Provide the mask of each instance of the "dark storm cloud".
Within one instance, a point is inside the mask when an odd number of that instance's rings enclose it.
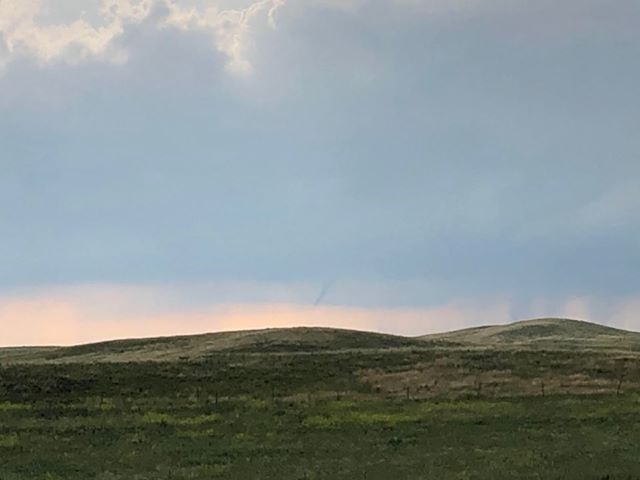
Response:
[[[130,54],[127,62],[116,66],[95,60],[76,65],[58,64],[43,67],[28,59],[12,62],[1,77],[0,166],[1,283],[5,286],[38,283],[220,281],[326,282],[335,279],[382,278],[391,281],[426,281],[440,286],[437,294],[417,290],[404,304],[443,301],[459,296],[512,296],[629,295],[637,291],[639,212],[624,205],[639,205],[640,142],[632,126],[640,124],[639,36],[626,26],[636,7],[631,3],[616,4],[601,23],[578,14],[579,25],[571,25],[567,7],[599,9],[596,1],[581,7],[575,2],[541,4],[539,28],[519,26],[534,13],[524,3],[507,14],[498,3],[490,12],[425,14],[401,3],[367,2],[357,11],[293,4],[279,10],[277,30],[254,27],[249,58],[254,70],[250,77],[235,77],[225,69],[226,57],[215,49],[209,34],[157,27],[152,20],[128,29],[118,42]]]

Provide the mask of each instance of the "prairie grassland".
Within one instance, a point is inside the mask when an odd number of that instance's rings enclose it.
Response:
[[[421,340],[358,332],[307,329],[279,330],[117,342],[68,348],[0,350],[0,480],[262,479],[640,479],[640,350],[636,334],[577,322],[544,320],[512,326],[477,329]]]
[[[449,349],[400,349],[305,353],[220,353],[199,361],[11,364],[0,368],[0,479],[213,479],[385,479],[550,478],[567,479],[640,478],[640,374],[634,353]]]
[[[637,478],[640,450],[639,397],[629,394],[622,396],[545,397],[502,400],[466,400],[446,401],[321,399],[308,402],[283,401],[225,400],[216,406],[178,397],[167,406],[164,398],[108,399],[116,408],[103,408],[101,403],[36,402],[24,408],[5,409],[0,415],[3,430],[0,434],[0,478],[5,479],[232,479],[303,479],[476,478],[480,479],[535,478],[582,479]]]

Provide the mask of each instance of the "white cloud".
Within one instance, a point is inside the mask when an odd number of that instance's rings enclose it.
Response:
[[[106,61],[117,62],[126,59],[126,45],[116,49],[114,41],[123,34],[128,26],[148,21],[158,27],[210,32],[216,49],[228,57],[228,69],[233,73],[246,74],[251,73],[252,67],[248,59],[252,31],[263,26],[275,28],[277,10],[285,4],[285,0],[259,0],[240,8],[220,8],[217,4],[212,6],[187,5],[170,0],[102,0],[101,4],[89,12],[80,4],[70,12],[77,18],[67,18],[67,22],[55,21],[56,15],[46,15],[57,9],[51,4],[52,0],[0,0],[0,30],[2,42],[0,47],[0,68],[17,56],[29,56],[44,64],[60,61],[74,63],[91,58],[100,58]],[[168,7],[168,14],[153,18],[154,7]]]
[[[68,61],[78,61],[88,57],[105,54],[114,38],[122,33],[122,21],[121,17],[115,17],[105,25],[93,26],[81,17],[67,24],[46,24],[38,17],[46,5],[44,0],[2,0],[0,4],[0,29],[3,34],[9,58],[22,54],[34,57],[40,61],[46,63],[63,58]]]
[[[201,30],[210,32],[213,36],[215,47],[229,58],[228,69],[234,73],[243,74],[251,74],[252,66],[247,57],[250,46],[250,41],[252,29],[256,28],[256,24],[267,24],[272,28],[276,29],[276,16],[278,9],[285,5],[285,0],[260,0],[242,9],[220,9],[216,6],[200,9],[196,7],[183,7],[175,2],[169,2],[170,13],[165,23],[186,30]]]
[[[10,59],[10,53],[2,32],[0,32],[0,69],[1,69],[7,64]]]
[[[123,19],[137,21],[142,21],[148,16],[152,9],[154,3],[153,0],[140,0],[136,1],[126,0],[103,0],[101,9],[101,13],[106,17],[114,19]]]
[[[248,75],[253,69],[251,58],[257,46],[253,44],[254,35],[265,27],[275,29],[279,10],[287,5],[287,0],[69,0],[62,2],[53,0],[0,0],[0,68],[18,56],[29,56],[44,64],[61,61],[75,63],[95,57],[110,62],[121,62],[127,58],[126,46],[115,41],[131,27],[146,21],[152,26],[210,33],[214,49],[228,57],[227,69],[234,74]],[[378,15],[392,15],[396,10],[412,16],[419,15],[431,16],[485,13],[491,15],[499,30],[531,30],[542,36],[547,29],[565,33],[574,30],[593,32],[603,28],[609,31],[628,31],[628,5],[612,10],[603,20],[592,14],[604,8],[602,2],[590,0],[582,7],[573,1],[565,2],[556,8],[547,0],[539,7],[533,8],[524,1],[509,2],[502,0],[392,0],[386,2],[373,2],[369,0],[306,0],[302,2],[288,2],[292,9],[320,7],[348,12],[374,11]],[[579,23],[573,18],[579,13]]]

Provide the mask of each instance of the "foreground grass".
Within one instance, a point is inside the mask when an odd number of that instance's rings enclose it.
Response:
[[[640,479],[640,402],[636,361],[632,356],[570,352],[397,350],[389,351],[298,354],[220,355],[198,361],[74,364],[6,365],[0,368],[0,480],[171,479],[510,479]]]
[[[135,399],[89,398],[71,403],[0,404],[0,476],[3,480],[24,479],[247,479],[332,479],[445,478],[465,479],[550,478],[567,479],[636,478],[640,448],[640,405],[636,396],[614,397],[573,397],[496,400],[473,400],[445,402],[384,400],[322,400],[307,402],[248,400],[229,401],[211,406],[188,400],[167,402],[165,398],[139,398]]]

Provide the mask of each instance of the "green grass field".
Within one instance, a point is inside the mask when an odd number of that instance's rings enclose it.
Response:
[[[569,321],[547,320],[486,329],[413,339],[356,332],[306,329],[280,330],[105,343],[64,349],[0,349],[0,480],[35,479],[463,479],[640,479],[640,372],[637,334]]]

